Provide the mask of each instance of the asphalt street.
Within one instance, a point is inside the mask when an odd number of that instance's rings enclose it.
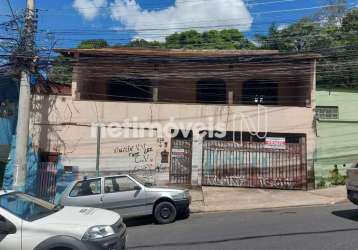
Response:
[[[325,249],[346,250],[358,249],[358,207],[347,203],[338,205],[314,207],[279,209],[221,213],[193,214],[189,219],[178,221],[169,225],[159,225],[153,224],[150,218],[139,219],[127,221],[128,227],[128,249],[165,249],[172,250],[177,249],[200,250],[253,249],[257,250],[264,249],[279,249],[310,250]]]

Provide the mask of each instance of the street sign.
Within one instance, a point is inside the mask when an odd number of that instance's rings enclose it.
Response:
[[[266,137],[265,142],[264,148],[275,149],[286,149],[286,142],[285,138],[277,137]]]

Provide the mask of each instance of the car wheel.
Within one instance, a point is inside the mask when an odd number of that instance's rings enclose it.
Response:
[[[166,224],[174,222],[177,214],[176,208],[171,202],[167,202],[165,201],[158,204],[157,204],[154,210],[154,216],[157,223],[162,224]]]

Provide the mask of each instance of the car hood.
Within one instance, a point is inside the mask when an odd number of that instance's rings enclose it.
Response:
[[[56,224],[69,225],[82,226],[89,227],[99,225],[112,225],[116,223],[120,219],[120,215],[114,212],[102,209],[95,208],[77,207],[65,206],[59,211],[53,214],[37,221],[41,223],[42,219],[44,223],[49,224]]]

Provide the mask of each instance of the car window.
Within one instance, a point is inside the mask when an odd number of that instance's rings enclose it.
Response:
[[[96,195],[101,193],[101,179],[92,179],[90,180],[86,180],[78,182],[73,188],[70,193],[70,197],[88,196],[92,195]]]
[[[0,222],[6,222],[6,219],[2,216],[0,214]]]
[[[29,221],[33,221],[47,216],[57,212],[58,210],[55,205],[23,193],[10,193],[5,195],[0,196],[0,207],[8,211],[18,217],[25,220]]]
[[[105,193],[109,193],[120,192],[130,191],[135,190],[135,186],[137,186],[137,184],[129,178],[125,176],[121,176],[123,177],[109,177],[105,178]]]

